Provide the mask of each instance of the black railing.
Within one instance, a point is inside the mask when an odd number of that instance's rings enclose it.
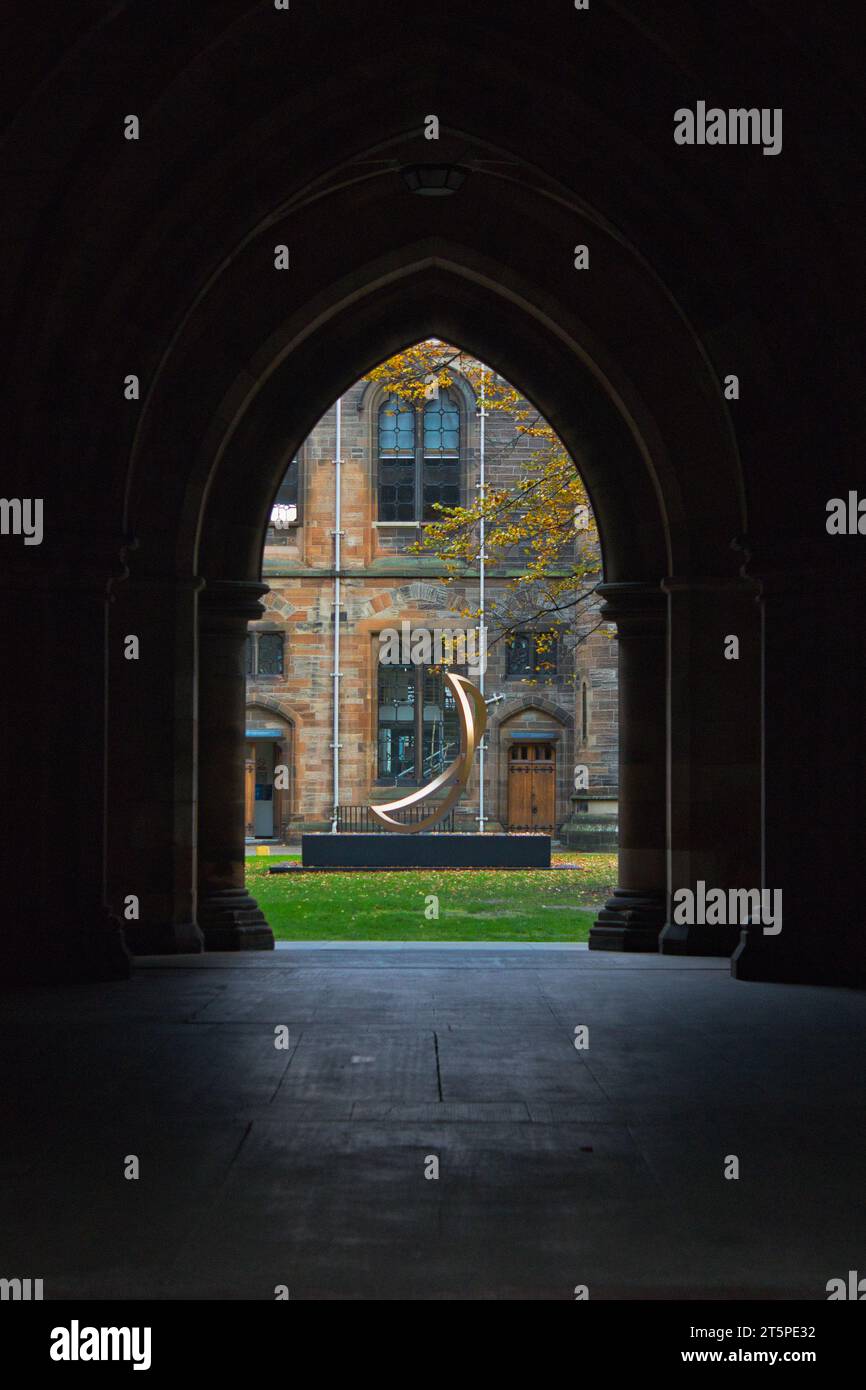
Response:
[[[369,807],[365,805],[343,805],[337,807],[337,830],[341,833],[391,833],[372,815]],[[403,824],[415,824],[430,814],[432,808],[428,804],[404,809],[393,814],[393,818]],[[453,809],[432,828],[437,831],[454,832],[454,813]]]

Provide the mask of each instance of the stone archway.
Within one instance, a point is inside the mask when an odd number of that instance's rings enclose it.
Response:
[[[27,209],[15,239],[20,302],[7,384],[23,424],[19,452],[61,514],[86,517],[79,531],[54,536],[44,581],[23,561],[14,583],[38,599],[36,625],[49,636],[59,613],[74,639],[51,675],[80,717],[82,748],[71,799],[86,806],[74,843],[42,857],[47,922],[72,879],[68,920],[94,921],[132,878],[175,945],[196,939],[198,882],[206,897],[238,852],[197,811],[210,770],[198,764],[196,686],[203,723],[235,682],[232,629],[255,609],[263,522],[286,455],[338,393],[372,361],[429,332],[456,339],[522,387],[581,461],[602,533],[609,616],[617,622],[629,686],[644,693],[624,719],[625,761],[635,768],[623,823],[623,889],[638,894],[649,916],[639,932],[634,899],[620,901],[611,942],[651,942],[668,887],[701,877],[721,885],[757,882],[759,647],[770,653],[764,696],[785,714],[772,724],[764,853],[776,882],[797,883],[804,904],[775,949],[810,954],[808,926],[820,902],[784,828],[795,814],[801,840],[815,823],[785,752],[790,730],[807,715],[851,804],[861,796],[849,756],[836,748],[818,700],[804,708],[793,692],[811,645],[829,671],[838,659],[820,621],[837,553],[806,533],[804,517],[822,513],[824,484],[813,466],[828,408],[842,390],[828,364],[819,388],[794,344],[809,340],[813,311],[762,293],[773,277],[773,239],[751,239],[749,257],[735,256],[720,234],[718,199],[732,212],[735,243],[762,220],[731,168],[684,157],[670,142],[666,107],[648,124],[641,104],[611,117],[600,62],[581,91],[580,139],[562,139],[574,127],[574,87],[526,52],[517,16],[485,37],[485,72],[443,74],[440,158],[466,157],[472,168],[460,193],[434,207],[406,192],[398,167],[430,155],[414,116],[425,91],[407,72],[376,87],[348,61],[329,131],[299,134],[296,92],[286,92],[281,56],[268,52],[262,6],[247,6],[229,35],[217,26],[162,55],[146,48],[148,140],[130,152],[86,109],[62,128],[70,159],[45,176],[45,200]],[[17,127],[40,148],[53,92],[90,64],[104,72],[109,31],[85,28]],[[674,31],[655,47],[625,7],[622,26],[593,36],[612,63],[696,57]],[[825,209],[806,205],[803,153],[773,162],[773,177],[799,210],[802,247],[832,234]],[[835,225],[823,286],[841,310],[849,304],[843,231]],[[146,642],[148,671],[120,668],[115,641],[136,622]],[[729,414],[718,385],[733,361],[759,388]],[[95,193],[123,214],[91,229],[89,258],[79,256],[80,232]],[[763,585],[774,634],[759,635],[753,583],[739,577],[744,555]],[[237,42],[255,44],[263,66],[234,86]],[[140,376],[138,404],[111,393],[119,361]],[[397,48],[431,40],[425,17],[408,15]],[[348,56],[364,25],[348,13],[333,50]],[[190,141],[176,171],[164,163],[178,121]],[[312,19],[299,42],[313,73],[320,34]],[[786,261],[809,281],[810,256],[785,239]],[[726,633],[741,636],[741,661],[718,666]],[[578,241],[591,247],[593,272],[580,278],[571,255]],[[291,245],[291,273],[275,279],[274,244]],[[106,818],[118,884],[106,895]],[[43,326],[45,301],[63,302],[64,324]],[[697,64],[710,86],[720,75],[708,47]],[[839,584],[856,591],[859,569],[838,564]],[[32,621],[25,613],[9,629],[26,646]],[[665,947],[692,949],[688,934],[667,931]],[[834,877],[835,923],[850,896]],[[549,6],[550,34],[567,24],[561,6]],[[856,717],[841,676],[833,699]],[[542,82],[545,101],[513,100]],[[147,829],[128,858],[130,824]],[[801,465],[797,488],[787,487],[793,455]],[[204,871],[196,880],[196,820]],[[106,598],[114,593],[106,648]],[[747,550],[729,548],[748,528]],[[796,97],[809,116],[806,83]],[[857,934],[837,928],[853,951]]]
[[[691,768],[685,796],[676,802],[691,839],[680,846],[677,823],[666,837],[668,774],[666,644],[681,645],[692,705],[681,710],[672,734],[687,745],[694,719],[711,724],[712,687],[693,689],[700,664],[692,622],[707,593],[723,607],[727,624],[756,625],[728,543],[741,518],[735,459],[727,455],[729,437],[722,413],[706,392],[706,365],[697,353],[679,384],[667,434],[655,421],[664,401],[648,404],[612,359],[600,366],[528,296],[496,291],[504,275],[482,275],[477,255],[458,265],[449,255],[424,255],[346,299],[344,285],[335,285],[332,311],[292,346],[288,324],[252,361],[257,386],[247,387],[242,409],[218,408],[197,455],[201,458],[201,512],[190,535],[206,585],[200,601],[200,736],[211,748],[236,746],[242,713],[238,654],[248,618],[260,616],[258,566],[269,504],[285,462],[315,413],[347,380],[394,347],[429,333],[455,340],[507,373],[553,422],[580,465],[597,513],[606,570],[604,616],[619,623],[621,647],[630,643],[623,669],[636,694],[623,702],[621,891],[609,904],[593,946],[654,950],[666,916],[670,854],[687,857],[682,872],[698,871],[718,882],[720,868],[707,844],[695,849],[692,835],[696,805],[710,800],[719,770],[725,774],[725,750],[713,745],[699,769]],[[215,909],[224,941],[225,904],[231,900],[241,917],[255,909],[242,892],[242,861],[231,843],[242,797],[224,761],[199,806],[199,921]],[[696,446],[682,439],[682,400],[691,395],[704,454],[716,454],[715,488],[722,488],[726,470],[732,487],[714,510],[693,512],[686,501],[691,476],[684,465]],[[747,815],[735,868],[757,853]],[[694,576],[691,557],[697,552],[717,573]],[[748,681],[742,691],[744,721],[753,718]],[[303,399],[291,387],[299,377],[312,385]],[[330,378],[322,369],[323,353],[339,364]],[[730,805],[728,819],[744,824],[739,806]],[[246,461],[254,454],[261,471],[252,478]],[[239,382],[231,382],[225,400],[238,399]],[[477,330],[479,303],[485,306],[481,342]],[[687,336],[676,352],[686,368]],[[140,457],[136,472],[151,484]],[[676,340],[683,326],[667,322]],[[226,674],[236,673],[231,698]],[[543,380],[532,363],[545,361]],[[733,796],[750,795],[744,783]]]

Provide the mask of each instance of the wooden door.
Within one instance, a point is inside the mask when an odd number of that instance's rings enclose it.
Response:
[[[556,785],[556,770],[555,747],[553,743],[525,743],[515,742],[509,750],[508,791],[508,829],[513,830],[528,830],[540,832],[552,832],[555,827]]]
[[[556,779],[555,750],[552,744],[536,745],[536,757],[533,766],[532,782],[533,800],[532,805],[533,829],[552,833],[555,827]]]

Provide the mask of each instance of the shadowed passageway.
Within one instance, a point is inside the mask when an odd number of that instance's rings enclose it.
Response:
[[[828,1282],[864,1270],[866,1127],[864,910],[866,557],[861,58],[844,7],[748,0],[604,0],[451,7],[382,0],[276,5],[272,0],[75,0],[9,14],[0,135],[2,258],[6,287],[0,625],[11,675],[0,686],[0,990],[0,1282],[44,1280],[44,1297],[224,1299],[442,1299],[676,1298],[827,1298]],[[275,604],[261,573],[270,515],[291,461],[331,406],[391,355],[429,337],[460,346],[515,386],[558,436],[584,482],[602,547],[601,620],[616,634],[618,698],[618,876],[583,948],[279,946],[246,870],[246,636]],[[390,449],[343,409],[314,463],[322,496],[406,467],[422,491],[427,445]],[[350,625],[349,556],[375,564],[371,535],[343,505],[314,537],[328,598],[307,606],[322,635]],[[779,117],[779,147],[678,140],[679,117],[726,110]],[[678,908],[703,892],[780,895],[775,923]],[[361,732],[330,718],[302,767],[340,808],[334,752]],[[296,678],[362,703],[356,671],[342,678],[334,639]],[[236,1308],[198,1343],[261,1349],[237,1327]],[[587,749],[555,754],[571,806]],[[631,1307],[627,1329],[613,1349],[646,1357]],[[396,548],[371,578],[403,584]],[[295,517],[311,514],[308,459]],[[445,169],[451,196],[428,196]],[[22,520],[39,503],[39,536]],[[423,703],[411,717],[423,745]]]
[[[859,1266],[866,1229],[860,1190],[866,1145],[861,1119],[866,1077],[851,1066],[851,1041],[866,1036],[866,997],[846,990],[734,982],[724,960],[591,953],[575,948],[280,948],[273,954],[155,958],[129,982],[55,989],[10,1002],[10,1036],[1,1078],[15,1121],[3,1125],[1,1226],[6,1266],[40,1272],[47,1297],[273,1298],[276,1284],[288,1285],[291,1298],[571,1299],[583,1283],[592,1297],[824,1297],[827,1280]],[[140,1180],[123,1180],[124,1159],[139,1156]],[[574,1028],[589,1025],[588,1050],[574,1049]],[[740,1178],[725,1180],[725,1160],[739,1156]],[[288,1050],[273,1045],[280,1023],[289,1027]],[[424,1178],[430,1155],[439,1158],[439,1180]]]

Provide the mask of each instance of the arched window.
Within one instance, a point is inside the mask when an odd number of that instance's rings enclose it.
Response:
[[[416,524],[437,517],[436,504],[447,507],[460,505],[461,419],[456,399],[448,391],[440,391],[438,396],[417,407],[393,395],[383,402],[378,411],[378,518],[380,522]]]
[[[581,741],[585,744],[588,738],[588,686],[586,681],[584,680],[581,687]]]

